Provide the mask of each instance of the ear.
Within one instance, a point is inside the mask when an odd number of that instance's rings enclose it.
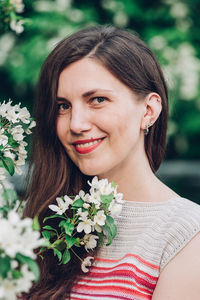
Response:
[[[151,126],[155,123],[159,116],[162,110],[162,108],[161,97],[156,93],[151,93],[147,95],[144,102],[144,113],[142,117],[141,124],[141,129],[143,130]]]

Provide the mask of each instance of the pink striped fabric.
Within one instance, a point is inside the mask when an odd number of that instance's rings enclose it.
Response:
[[[158,275],[159,267],[141,258],[137,255],[131,254],[127,254],[120,259],[115,260],[109,259],[105,259],[96,257],[94,266],[91,268],[89,273],[78,281],[78,283],[74,285],[71,295],[71,300],[84,299],[121,299],[126,300],[130,299],[139,300],[146,300],[151,299],[158,279]]]

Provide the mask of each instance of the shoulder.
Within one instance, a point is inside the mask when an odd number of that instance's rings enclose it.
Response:
[[[169,300],[182,300],[199,299],[200,289],[199,281],[200,275],[200,233],[197,233],[178,254],[174,256],[166,266],[160,275],[156,288],[154,292],[152,300]]]
[[[166,226],[167,227],[164,235],[165,241],[166,239],[165,247],[163,250],[163,255],[162,255],[160,267],[162,272],[163,269],[173,257],[183,249],[193,238],[196,235],[200,232],[200,205],[197,204],[187,199],[183,198],[178,198],[170,202],[168,209],[170,212],[167,219]]]

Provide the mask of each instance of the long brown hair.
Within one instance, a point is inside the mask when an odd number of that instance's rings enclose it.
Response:
[[[156,59],[151,51],[144,42],[140,40],[137,36],[127,31],[110,26],[97,26],[84,29],[61,41],[48,57],[43,65],[38,86],[37,98],[35,104],[35,117],[37,125],[33,142],[33,147],[32,164],[33,170],[28,191],[26,196],[28,200],[26,206],[25,215],[31,217],[38,215],[41,223],[44,217],[49,214],[48,205],[53,202],[57,196],[66,194],[71,195],[77,193],[81,189],[87,189],[87,183],[88,177],[81,173],[67,155],[56,134],[56,129],[57,107],[56,103],[58,83],[59,76],[63,69],[72,63],[81,59],[87,56],[100,62],[115,76],[122,82],[142,98],[151,92],[155,92],[159,94],[162,100],[162,111],[159,117],[155,123],[151,128],[149,135],[145,138],[145,150],[151,167],[154,172],[157,170],[163,158],[165,148],[168,110],[167,89],[161,69]],[[45,257],[44,261],[39,261],[41,269],[41,275],[39,283],[33,287],[27,299],[35,300],[51,299],[58,300],[66,299],[66,295],[69,295],[72,285],[80,271],[80,265],[74,256],[67,265],[57,267],[53,254],[49,253]],[[79,255],[85,255],[84,251]]]

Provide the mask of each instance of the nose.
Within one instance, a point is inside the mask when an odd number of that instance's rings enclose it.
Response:
[[[79,134],[83,132],[88,131],[90,130],[92,126],[90,118],[90,114],[89,114],[88,110],[83,107],[79,105],[80,106],[74,107],[72,107],[71,111],[70,126],[70,130],[75,134]]]

